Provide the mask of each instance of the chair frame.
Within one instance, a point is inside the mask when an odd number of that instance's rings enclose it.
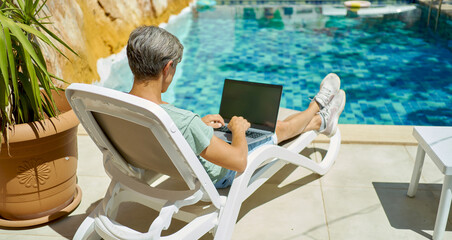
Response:
[[[74,83],[66,89],[66,96],[84,128],[102,152],[105,170],[112,180],[104,199],[83,222],[76,232],[74,239],[147,239],[198,239],[210,231],[216,239],[230,239],[240,210],[241,204],[272,176],[288,163],[303,167],[321,175],[326,174],[336,159],[341,143],[340,129],[331,137],[328,151],[320,164],[298,153],[306,147],[319,135],[314,130],[303,134],[284,147],[276,145],[265,145],[258,148],[249,155],[246,170],[236,176],[227,196],[222,196],[214,186],[198,159],[169,116],[160,106],[147,100],[114,90],[93,85]],[[171,190],[154,187],[149,183],[157,181],[163,174],[156,174],[152,180],[142,181],[144,170],[133,166],[118,152],[105,135],[93,116],[92,111],[117,117],[149,128],[167,153],[189,190]],[[130,201],[140,203],[160,212],[146,233],[139,232],[122,225],[115,221],[119,204]],[[162,230],[168,229],[173,218],[185,221],[187,225],[172,235],[160,236]],[[197,212],[185,211],[184,206],[193,206],[201,201],[210,203],[209,207]]]

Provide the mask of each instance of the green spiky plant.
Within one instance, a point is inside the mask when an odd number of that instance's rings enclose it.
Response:
[[[8,146],[8,129],[10,129],[16,124],[27,123],[51,117],[57,116],[59,112],[56,106],[51,93],[52,90],[62,90],[55,86],[53,80],[63,80],[48,72],[44,58],[39,44],[47,44],[66,57],[52,42],[49,38],[57,41],[72,52],[77,55],[71,48],[44,25],[52,23],[48,21],[49,16],[40,18],[38,15],[47,1],[33,0],[10,0],[0,1],[0,68],[1,72],[0,77],[0,122],[1,133],[0,137]]]

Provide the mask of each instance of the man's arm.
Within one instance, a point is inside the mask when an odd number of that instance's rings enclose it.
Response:
[[[227,143],[215,136],[213,136],[210,143],[208,147],[202,151],[200,155],[207,160],[215,164],[228,169],[240,172],[244,171],[247,165],[248,148],[246,139],[245,132],[250,126],[250,124],[247,120],[242,117],[233,117],[229,123],[228,126],[232,133],[232,143],[230,144]]]

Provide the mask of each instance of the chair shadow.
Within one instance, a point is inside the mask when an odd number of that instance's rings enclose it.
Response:
[[[260,188],[255,191],[249,198],[244,201],[240,209],[239,215],[237,221],[244,217],[247,213],[256,208],[279,197],[284,195],[301,187],[320,178],[320,175],[313,173],[282,187],[278,187],[278,184],[267,184],[268,187],[264,188]],[[293,165],[289,165],[291,166],[286,166],[277,173],[290,175],[297,167]],[[278,178],[278,176],[276,175],[273,177]]]
[[[313,173],[305,176],[282,187],[278,187],[278,184],[284,181],[293,171],[297,169],[297,166],[289,164],[285,166],[268,180],[272,182],[272,184],[263,184],[267,187],[261,187],[254,193],[242,204],[237,221],[247,214],[251,210],[260,206],[272,200],[299,188],[307,184],[320,178],[320,175]],[[117,221],[139,231],[147,231],[150,225],[158,215],[158,212],[136,203],[123,203],[118,214]],[[186,225],[186,223],[176,219],[173,219],[169,229],[162,232],[163,236],[173,233],[177,231]],[[322,155],[326,154],[323,149],[306,148],[300,153],[303,155],[308,157],[317,151]],[[214,237],[209,233],[208,233],[200,239],[206,240]],[[226,192],[230,189],[225,189],[221,192]],[[133,216],[131,221],[132,214]]]
[[[92,203],[87,209],[85,213],[74,215],[70,215],[59,221],[55,221],[49,224],[50,229],[51,228],[62,236],[68,239],[72,239],[76,232],[78,228],[85,219],[95,208],[102,200],[103,199],[99,199],[98,201]]]
[[[268,187],[264,189],[261,187],[246,200],[242,205],[237,221],[238,221],[250,211],[270,201],[312,182],[320,178],[320,175],[313,173],[305,176],[282,187],[278,187],[279,183],[282,183],[289,175],[295,171],[298,167],[289,163],[268,180],[273,184],[264,184]],[[158,216],[158,212],[138,204],[130,203],[123,203],[119,212],[117,221],[139,231],[145,232],[154,219]],[[89,206],[84,214],[70,215],[47,224],[48,226],[63,237],[71,240],[76,231],[83,221],[95,208],[103,199],[100,199]],[[169,230],[162,232],[163,236],[174,232],[185,226],[185,223],[174,218]],[[324,149],[305,148],[300,154],[308,157],[317,152],[323,157],[326,153]],[[212,234],[207,234],[200,239],[212,239]],[[131,216],[133,220],[131,222]]]
[[[237,221],[244,217],[247,213],[256,208],[279,197],[306,185],[314,181],[319,179],[321,175],[314,173],[312,173],[292,182],[281,187],[279,185],[290,175],[299,167],[292,164],[288,164],[280,170],[270,178],[267,182],[271,182],[273,184],[264,184],[265,187],[261,187],[256,190],[249,198],[244,201],[240,209],[239,215]],[[313,148],[309,148],[307,147],[300,152],[300,154],[309,158],[313,154],[317,152],[323,157],[325,156],[327,151],[323,149]]]
[[[431,239],[432,235],[426,232],[426,230],[433,231],[436,219],[442,184],[419,184],[418,190],[415,197],[411,198],[406,195],[410,183],[408,183],[373,182],[373,185],[390,224],[393,228],[411,230],[427,238]],[[450,218],[451,214],[449,214],[449,218],[446,230],[448,231],[452,230],[452,226]]]

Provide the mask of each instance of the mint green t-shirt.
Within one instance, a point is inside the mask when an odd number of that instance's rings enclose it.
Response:
[[[200,116],[192,112],[178,108],[170,104],[163,104],[159,106],[161,106],[168,114],[174,122],[190,146],[194,152],[198,157],[201,163],[207,172],[210,178],[214,184],[225,176],[228,171],[228,169],[223,168],[206,160],[199,156],[202,151],[209,145],[211,140],[213,136],[213,128],[207,125],[201,120]]]

